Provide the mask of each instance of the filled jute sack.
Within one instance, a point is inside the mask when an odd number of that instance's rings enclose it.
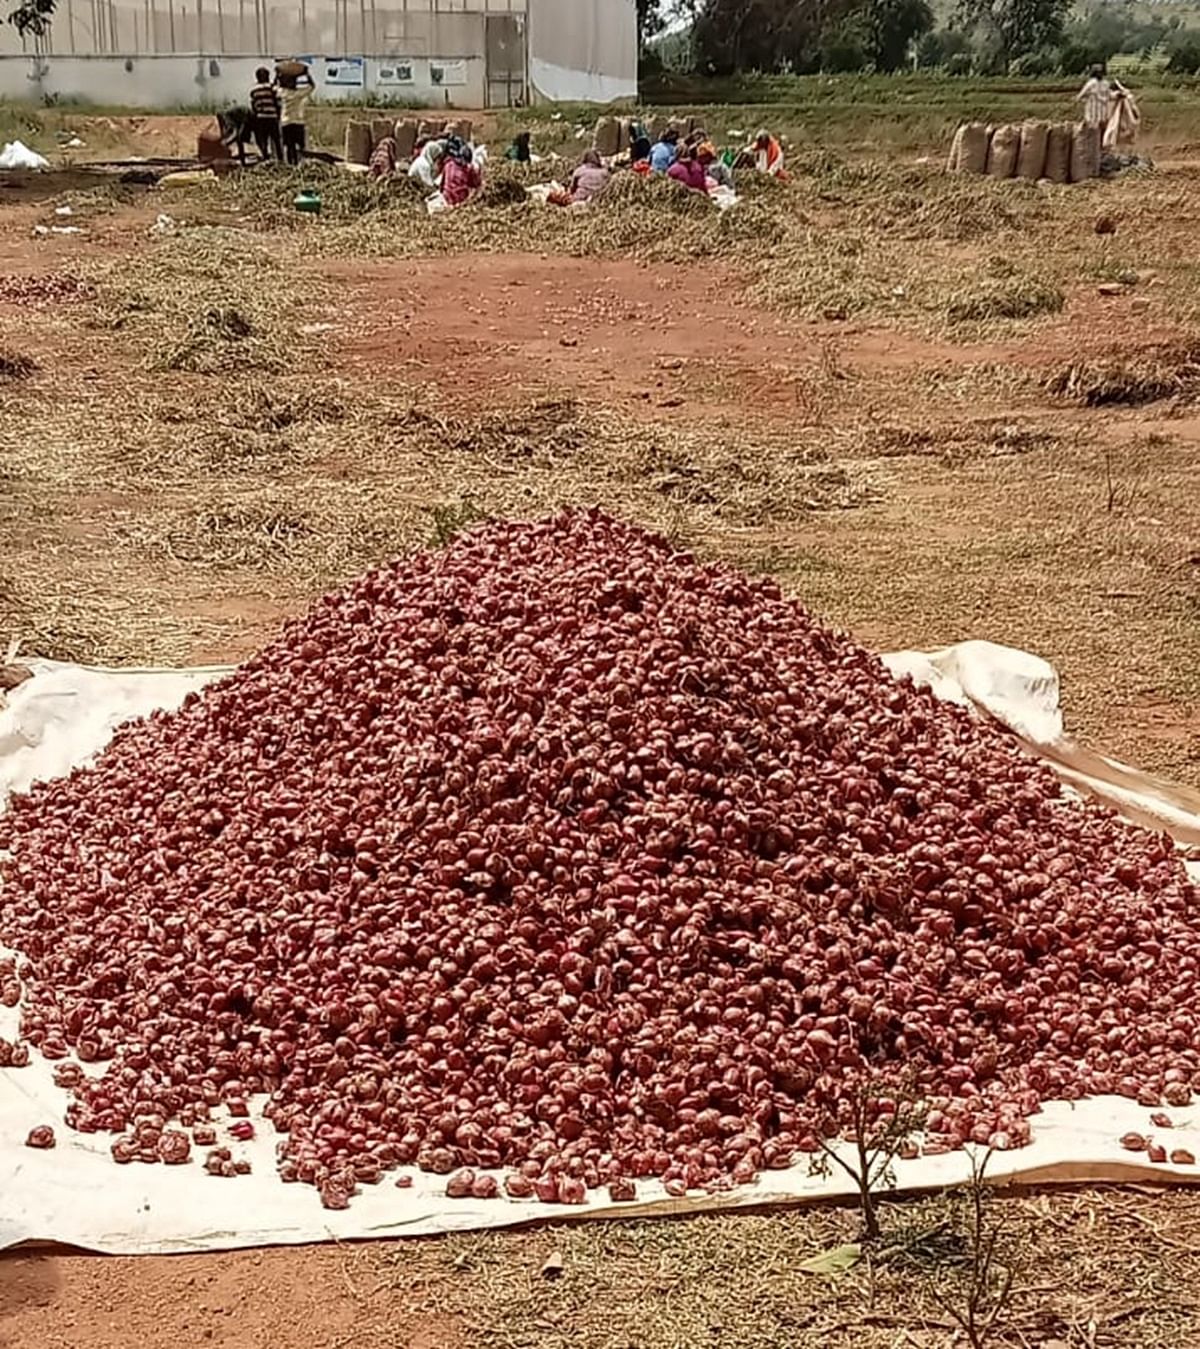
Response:
[[[396,143],[397,158],[407,160],[411,160],[413,156],[419,127],[417,119],[407,118],[395,121],[393,133]]]
[[[372,147],[377,146],[384,139],[393,136],[395,124],[393,119],[385,117],[377,117],[372,119],[370,126],[370,131]]]
[[[961,149],[966,125],[960,124],[954,135],[948,156],[946,168],[948,173],[956,173],[960,171]]]
[[[1069,182],[1072,133],[1071,123],[1056,123],[1051,125],[1048,132],[1046,153],[1043,171],[1044,177],[1054,183],[1065,183]]]
[[[602,116],[597,120],[594,135],[594,148],[601,156],[606,157],[615,155],[619,152],[620,142],[620,125],[617,118],[610,116]]]
[[[441,135],[443,123],[430,119],[422,118],[418,126],[418,140],[423,143]]]
[[[357,121],[351,121],[346,124],[344,140],[344,159],[348,164],[368,165],[372,149],[372,128],[368,123]]]
[[[446,122],[442,133],[447,137],[454,136],[468,144],[472,142],[473,122],[471,118],[459,118]]]
[[[983,175],[987,167],[990,137],[990,128],[981,123],[968,123],[961,128],[962,138],[959,149],[958,164],[958,172]]]
[[[1008,179],[1014,176],[1019,152],[1021,135],[1020,128],[1014,125],[1001,125],[994,130],[989,143],[986,165],[986,175],[999,179]]]
[[[1050,128],[1048,122],[1028,121],[1021,126],[1020,143],[1015,176],[1035,182],[1042,177],[1046,162],[1048,137]]]
[[[1081,182],[1098,176],[1101,156],[1101,128],[1083,123],[1079,123],[1072,128],[1069,171],[1071,183]]]
[[[618,153],[623,153],[631,147],[632,141],[632,131],[633,119],[626,117],[619,119],[619,138]]]

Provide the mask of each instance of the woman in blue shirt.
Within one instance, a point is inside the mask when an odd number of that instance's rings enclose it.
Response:
[[[652,147],[650,157],[651,169],[654,174],[666,174],[676,160],[678,135],[674,130],[666,130],[660,140]]]

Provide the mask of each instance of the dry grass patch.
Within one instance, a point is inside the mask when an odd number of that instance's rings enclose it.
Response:
[[[379,184],[319,166],[305,167],[304,182],[321,190],[324,210],[317,219],[301,218],[290,205],[300,177],[252,172],[228,177],[212,192],[192,197],[197,215],[212,219],[214,204],[259,228],[286,229],[312,251],[337,256],[403,257],[510,251],[632,258],[654,264],[719,259],[734,267],[753,299],[784,312],[809,317],[856,317],[934,330],[944,324],[1016,323],[1058,312],[1071,287],[1128,264],[1121,255],[1128,234],[1169,250],[1192,213],[1192,184],[1120,181],[1052,190],[1032,184],[946,175],[939,164],[871,163],[799,146],[788,160],[795,178],[787,185],[747,173],[739,178],[740,205],[724,213],[673,183],[618,172],[605,195],[586,212],[540,207],[526,197],[525,187],[569,172],[573,159],[528,166],[495,163],[476,202],[430,218],[419,191],[406,178]],[[975,247],[986,239],[1012,270],[964,287],[959,278],[976,267]],[[1161,291],[1163,307],[1182,313],[1198,305],[1195,290],[1182,275]],[[1119,222],[1117,238],[1097,238],[1093,227],[1100,208]]]
[[[304,300],[288,277],[286,261],[244,231],[219,228],[190,230],[152,245],[134,269],[123,261],[96,270],[93,278],[97,294],[92,319],[99,329],[128,334],[143,345],[146,369],[212,375],[281,370],[305,345],[297,333],[304,309],[315,297],[311,284]]]
[[[315,477],[308,480],[290,480],[282,485],[227,493],[203,505],[191,501],[141,513],[138,519],[114,533],[114,540],[132,552],[160,562],[178,564],[207,573],[269,574],[289,586],[313,595],[425,542],[425,520],[419,505],[377,485]]]
[[[539,400],[523,411],[505,411],[470,419],[436,418],[418,407],[378,414],[373,430],[370,411],[365,412],[356,437],[366,462],[387,463],[402,474],[404,464],[424,465],[428,480],[444,485],[443,499],[471,500],[488,515],[526,515],[552,511],[562,506],[600,503],[653,527],[698,538],[721,530],[793,520],[811,512],[848,509],[878,499],[880,488],[865,468],[839,464],[812,438],[786,428],[743,430],[632,422],[610,411],[583,411],[572,398]]]
[[[292,606],[435,536],[439,515],[533,517],[567,505],[600,504],[706,551],[816,512],[840,511],[878,501],[883,487],[866,465],[843,464],[821,445],[819,432],[646,424],[606,411],[585,410],[572,397],[548,397],[478,415],[439,415],[417,396],[388,398],[294,372],[274,381],[251,376],[223,382],[204,398],[184,395],[196,377],[175,375],[173,386],[141,373],[117,387],[90,383],[65,398],[68,374],[38,385],[33,397],[13,400],[0,428],[0,464],[9,529],[1,565],[21,581],[0,598],[0,622],[36,653],[72,658],[161,662],[188,657],[192,632],[218,631],[219,623],[192,623],[187,616],[190,595],[272,597]]]
[[[1042,315],[1060,313],[1066,299],[1061,288],[1036,276],[1019,276],[983,282],[953,295],[946,305],[946,318],[953,324],[984,324],[994,320],[1020,320]]]
[[[0,347],[0,380],[22,380],[30,378],[38,369],[38,362],[29,355],[4,347]]]
[[[947,425],[936,421],[881,424],[862,428],[862,454],[888,459],[915,456],[935,457],[947,464],[962,463],[976,459],[1028,454],[1035,451],[1051,449],[1063,443],[1064,437],[1039,425],[1012,419],[986,418]]]
[[[1052,394],[1085,407],[1097,407],[1117,405],[1136,406],[1194,393],[1200,383],[1200,343],[1161,343],[1127,352],[1115,351],[1105,355],[1077,359],[1056,370],[1047,377],[1044,387]]]
[[[804,1263],[856,1239],[860,1220],[851,1210],[806,1208],[646,1221],[550,1223],[526,1231],[462,1234],[366,1253],[356,1281],[371,1293],[371,1309],[383,1326],[395,1299],[411,1295],[428,1317],[453,1328],[453,1343],[497,1349],[674,1349],[684,1346],[735,1345],[740,1349],[776,1349],[783,1345],[815,1349],[939,1349],[958,1341],[952,1310],[966,1306],[970,1223],[959,1195],[884,1204],[885,1238],[848,1269],[826,1275],[807,1271]],[[1176,1349],[1190,1340],[1200,1303],[1193,1291],[1199,1270],[1200,1196],[1190,1192],[1132,1194],[1114,1190],[1031,1195],[998,1190],[988,1202],[988,1219],[999,1231],[996,1262],[1015,1271],[1011,1297],[988,1342],[995,1346],[1034,1346],[1056,1341],[1081,1349]],[[549,1258],[559,1273],[542,1273]]]

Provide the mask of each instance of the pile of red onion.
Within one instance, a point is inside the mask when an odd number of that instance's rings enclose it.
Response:
[[[450,1194],[493,1195],[499,1169],[510,1193],[572,1203],[600,1184],[628,1198],[638,1177],[661,1177],[672,1192],[746,1182],[846,1129],[851,1098],[873,1079],[886,1117],[889,1085],[913,1071],[928,1108],[926,1151],[974,1140],[1019,1147],[1041,1100],[1115,1091],[1147,1103],[1184,1103],[1200,1067],[1200,916],[1169,842],[1063,796],[1055,778],[985,725],[888,675],[877,658],[820,625],[772,584],[706,565],[600,513],[571,513],[543,523],[488,525],[451,546],[384,567],[320,602],[258,657],[174,712],[123,729],[94,767],[32,790],[4,818],[0,938],[22,952],[23,1036],[58,1067],[74,1129],[114,1132],[118,1160],[186,1160],[186,1142],[211,1146],[231,1115],[245,1138],[248,1098],[268,1092],[283,1178],[315,1183],[330,1206],[400,1165],[452,1175]],[[238,1170],[226,1147],[206,1163],[218,1176]]]

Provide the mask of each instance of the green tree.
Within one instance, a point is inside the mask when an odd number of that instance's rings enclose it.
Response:
[[[851,58],[863,31],[856,19],[865,0],[699,0],[693,32],[694,44],[701,68],[720,75],[746,71],[810,73],[821,66],[823,56],[837,48],[838,63]],[[866,51],[859,48],[859,65],[867,61]]]
[[[906,64],[912,43],[932,30],[935,17],[927,0],[868,0],[861,10],[861,19],[865,40],[865,52],[877,71],[892,72],[900,69]]]
[[[772,72],[789,69],[810,70],[817,63],[821,30],[821,0],[703,0],[696,17],[693,33],[696,50],[703,66],[718,75],[753,70]]]
[[[917,43],[917,62],[920,67],[931,69],[945,67],[954,57],[965,56],[969,64],[970,44],[968,36],[959,30],[952,28],[942,28],[925,33]]]
[[[1059,69],[1060,63],[1059,53],[1054,48],[1044,48],[1037,51],[1023,54],[1012,62],[1008,74],[1033,78],[1047,76]]]
[[[977,29],[982,37],[994,50],[997,64],[1004,70],[1019,56],[1050,46],[1056,46],[1062,38],[1065,21],[1071,7],[1071,0],[959,0],[957,17],[960,26]]]
[[[1078,14],[1066,27],[1064,50],[1069,45],[1082,50],[1090,57],[1089,64],[1106,61],[1118,53],[1147,53],[1162,44],[1169,34],[1168,20],[1153,14],[1142,16],[1132,5],[1109,3],[1094,6]]]
[[[822,36],[820,47],[820,68],[827,73],[847,73],[862,70],[870,62],[865,31],[857,16],[852,16],[849,20],[833,28]]]
[[[663,26],[663,19],[660,0],[637,0],[636,9],[639,40],[640,45],[644,46],[647,40],[660,32]]]
[[[49,31],[55,7],[55,0],[23,0],[8,15],[7,21],[15,27],[22,37],[42,37]]]
[[[1193,75],[1200,71],[1200,32],[1193,30],[1186,30],[1177,34],[1170,44],[1168,51],[1167,71],[1172,74]]]

